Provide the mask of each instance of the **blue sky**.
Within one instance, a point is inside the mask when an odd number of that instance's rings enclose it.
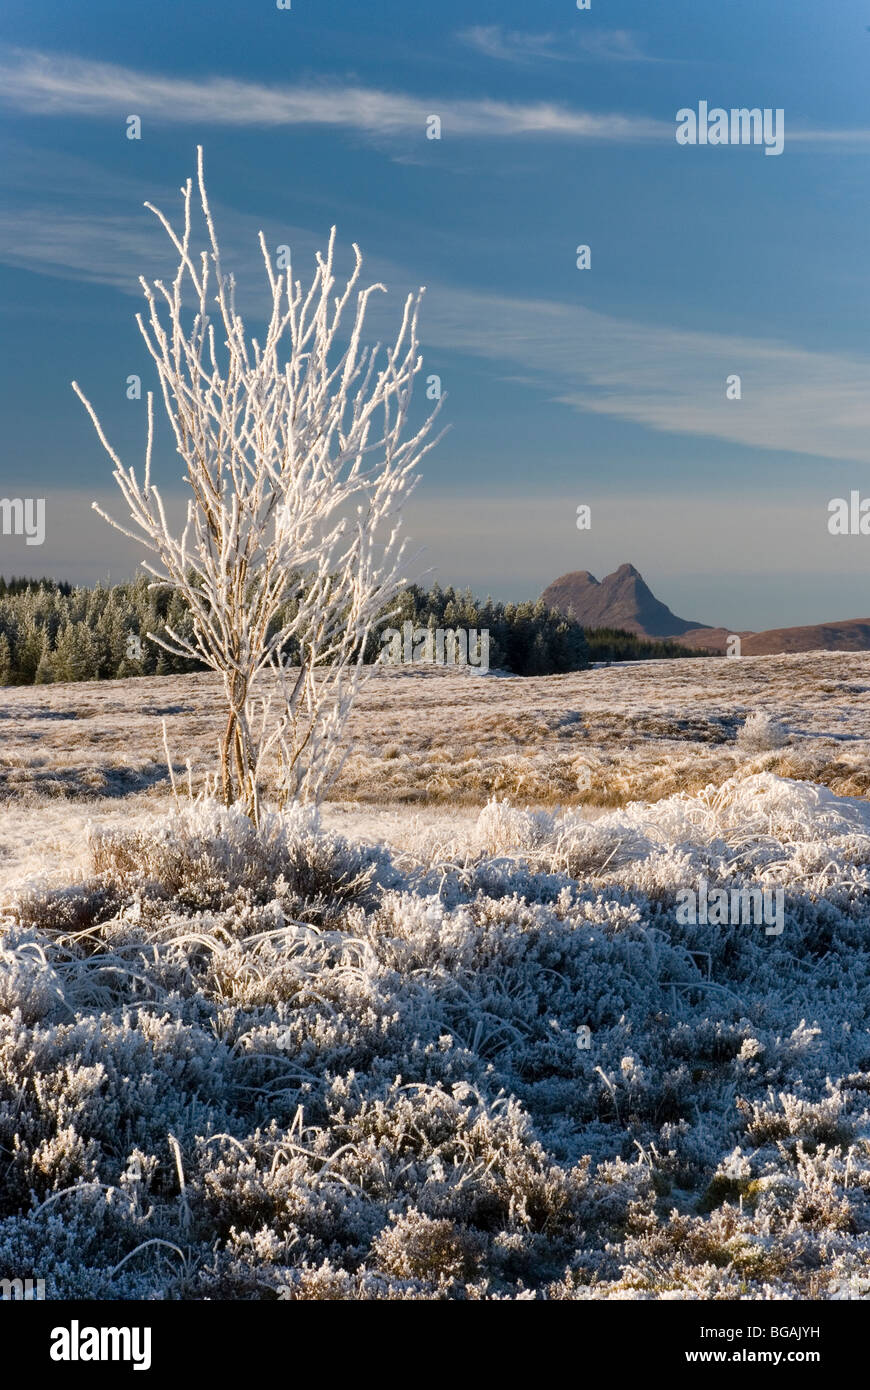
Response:
[[[0,292],[4,331],[2,496],[45,496],[48,534],[41,550],[1,536],[0,572],[50,572],[80,581],[132,573],[138,554],[89,511],[92,497],[113,507],[110,467],[68,382],[79,379],[126,463],[140,463],[145,406],[124,397],[128,373],[152,382],[135,322],[139,275],[169,274],[172,254],[143,200],[172,213],[200,142],[226,260],[238,271],[254,326],[261,300],[256,233],[262,225],[271,246],[289,242],[300,266],[336,223],[343,244],[360,243],[369,273],[392,290],[373,327],[386,332],[408,287],[428,286],[421,330],[427,370],[442,376],[450,432],[427,463],[406,521],[419,548],[415,570],[511,599],[535,594],[562,571],[585,567],[599,576],[630,560],[677,613],[706,622],[752,629],[868,614],[866,537],[830,537],[826,503],[855,489],[870,497],[870,30],[870,4],[805,0],[594,0],[588,13],[569,0],[449,0],[410,6],[406,0],[297,0],[284,12],[270,0],[153,0],[147,7],[81,0],[76,4],[7,0],[0,18],[0,120],[5,193],[0,211]],[[787,141],[779,158],[756,147],[679,147],[674,137],[677,110],[710,105],[783,108]],[[157,468],[171,495],[177,461],[167,449]],[[740,373],[744,398],[726,402],[725,378]],[[577,504],[592,506],[592,531],[576,531]],[[592,246],[592,270],[576,269],[575,247]],[[142,140],[126,139],[127,115],[142,117]],[[442,139],[426,140],[427,115],[441,116]]]

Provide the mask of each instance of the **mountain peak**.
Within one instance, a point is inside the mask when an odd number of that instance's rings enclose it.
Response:
[[[599,583],[588,571],[574,571],[562,576],[545,589],[541,597],[547,605],[575,618],[587,627],[618,627],[645,637],[672,637],[707,625],[679,618],[654,596],[638,570],[631,563],[625,563]]]

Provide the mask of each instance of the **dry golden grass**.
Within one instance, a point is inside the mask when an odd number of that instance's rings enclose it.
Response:
[[[614,807],[634,799],[650,800],[723,782],[741,769],[810,778],[842,794],[865,796],[870,785],[870,655],[822,652],[789,657],[721,658],[624,664],[565,676],[525,679],[450,674],[436,669],[379,672],[366,683],[350,723],[353,748],[331,799],[373,806],[480,805],[493,795],[532,804],[582,804]],[[176,770],[185,779],[188,758],[195,788],[213,763],[222,720],[218,683],[208,675],[0,690],[0,799],[36,803],[57,797],[95,801],[107,798],[164,797],[168,788],[162,730],[164,720]],[[785,746],[759,751],[737,737],[752,712],[764,711],[785,726]]]

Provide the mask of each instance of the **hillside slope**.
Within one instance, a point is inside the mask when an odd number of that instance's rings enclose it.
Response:
[[[542,600],[549,606],[575,618],[588,627],[617,627],[644,637],[672,637],[703,628],[704,624],[680,618],[654,596],[637,569],[632,564],[624,564],[600,582],[588,571],[569,572],[556,580],[542,593]]]

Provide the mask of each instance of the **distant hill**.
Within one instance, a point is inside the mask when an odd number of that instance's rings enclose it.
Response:
[[[822,650],[839,651],[857,651],[870,650],[870,618],[864,618],[754,632],[740,632],[742,656],[797,653]],[[694,650],[702,649],[724,655],[728,637],[735,634],[724,628],[691,630],[673,640]]]
[[[747,640],[762,635],[751,631],[723,628],[724,627],[706,628],[693,629],[672,639],[679,644],[694,650],[703,650],[718,654],[726,654],[728,639],[736,635],[740,637],[742,652],[747,653]]]
[[[624,564],[600,582],[589,571],[577,571],[565,574],[548,586],[541,596],[543,602],[590,628],[618,628],[646,638],[678,637],[689,632],[700,632],[706,625],[680,618],[656,598],[633,564]]]
[[[668,638],[690,649],[725,654],[728,638],[737,635],[741,640],[741,654],[745,656],[796,653],[820,650],[843,651],[870,651],[870,617],[755,632],[710,626],[680,618],[656,598],[634,566],[624,564],[600,582],[589,571],[576,571],[563,575],[546,588],[540,598],[546,605],[576,619],[588,629],[618,628],[649,640]]]
[[[870,617],[798,627],[770,630],[751,635],[742,641],[742,652],[746,655],[807,652],[815,650],[854,651],[870,650]]]

